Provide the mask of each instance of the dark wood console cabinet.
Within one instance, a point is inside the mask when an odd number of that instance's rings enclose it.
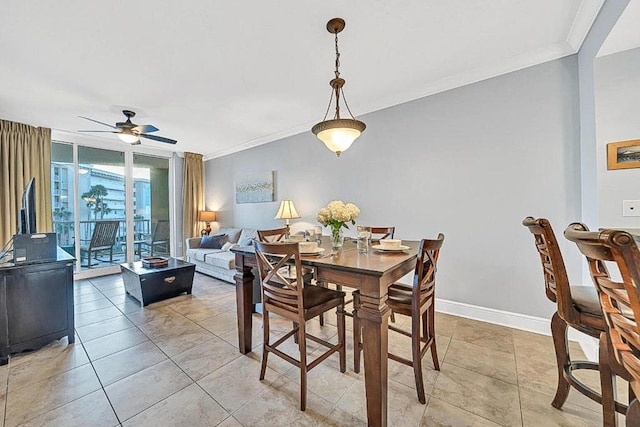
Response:
[[[73,257],[58,247],[57,261],[25,265],[11,265],[3,264],[0,268],[0,365],[7,364],[9,354],[38,349],[54,340],[67,336],[69,344],[74,343],[74,337]]]

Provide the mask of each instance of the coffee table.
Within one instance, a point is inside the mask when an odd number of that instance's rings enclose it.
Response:
[[[174,297],[184,293],[191,294],[192,290],[193,279],[195,271],[195,264],[190,263],[174,258],[168,258],[168,265],[161,267],[144,267],[141,261],[120,264],[121,270],[126,292],[139,301],[142,307],[151,303]]]

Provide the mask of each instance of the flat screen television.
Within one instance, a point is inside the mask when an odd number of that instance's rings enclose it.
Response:
[[[32,234],[37,232],[36,227],[35,191],[35,177],[33,177],[24,189],[22,197],[22,208],[20,211],[20,221],[19,234]]]

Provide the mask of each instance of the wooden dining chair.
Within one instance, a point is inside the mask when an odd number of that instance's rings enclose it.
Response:
[[[395,231],[395,226],[391,227],[369,227],[371,230],[371,237],[372,241],[384,239],[388,238],[393,239]]]
[[[607,361],[606,365],[601,368],[601,382],[603,407],[606,401],[614,402],[615,396],[615,374],[629,381],[629,399],[631,403],[627,409],[620,403],[615,403],[615,410],[627,414],[626,425],[640,426],[640,406],[635,398],[640,392],[640,329],[635,319],[640,319],[640,296],[637,286],[640,282],[640,252],[632,236],[624,231],[611,229],[591,233],[583,223],[571,223],[565,231],[565,237],[576,244],[588,262],[590,274],[598,293],[606,326],[605,330],[600,336],[600,362]],[[605,425],[615,425],[614,405],[610,404],[604,414]],[[617,268],[620,279],[614,280],[610,274],[606,263]]]
[[[280,228],[263,230],[257,230],[258,238],[259,241],[266,243],[280,242],[284,242],[285,238],[289,231],[287,227]]]
[[[421,240],[417,256],[415,271],[412,285],[397,283],[391,285],[388,290],[387,305],[398,314],[407,316],[411,318],[411,329],[408,331],[389,324],[389,330],[411,337],[412,359],[410,360],[389,352],[387,357],[400,363],[413,367],[418,400],[425,405],[426,401],[422,371],[422,359],[428,350],[430,350],[435,370],[440,370],[437,354],[435,328],[435,283],[438,257],[445,237],[441,232],[436,239],[425,239]],[[360,365],[360,353],[363,347],[361,340],[361,326],[356,312],[354,319],[354,371],[359,373]],[[354,292],[354,305],[358,308],[360,304],[359,292]]]
[[[601,333],[605,332],[606,326],[596,290],[590,286],[571,286],[568,277],[561,252],[550,222],[544,218],[526,217],[522,223],[533,234],[536,247],[542,266],[547,298],[555,303],[558,309],[551,318],[551,331],[553,339],[558,371],[558,383],[552,406],[560,410],[567,399],[570,387],[602,405],[604,425],[609,426],[615,425],[615,407],[622,411],[622,407],[613,400],[613,389],[609,382],[602,384],[602,394],[586,385],[575,376],[574,371],[582,369],[597,370],[606,372],[611,370],[606,358],[598,363],[586,361],[572,360],[570,356],[567,335],[568,326],[599,340]]]
[[[268,354],[273,353],[296,366],[300,369],[300,409],[304,412],[306,405],[307,373],[334,353],[338,353],[340,360],[340,371],[344,373],[346,369],[345,340],[344,293],[319,286],[306,286],[301,273],[302,269],[300,259],[299,247],[297,243],[264,243],[255,241],[255,249],[262,291],[264,337],[260,380],[264,379],[266,371]],[[306,321],[335,308],[337,315],[338,341],[335,345],[306,332]],[[272,343],[270,335],[269,313],[275,313],[292,321],[294,325],[293,329]],[[299,359],[294,358],[277,348],[291,336],[298,336]],[[329,349],[308,363],[306,344],[307,338],[328,348]],[[290,262],[295,265],[296,276],[291,278],[281,274],[283,268]]]

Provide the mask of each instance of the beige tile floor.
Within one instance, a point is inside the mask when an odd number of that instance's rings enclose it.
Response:
[[[0,406],[4,426],[28,425],[33,426],[251,426],[318,425],[351,426],[366,425],[366,417],[363,374],[354,374],[351,347],[348,352],[348,370],[344,375],[339,372],[336,354],[309,373],[307,411],[298,411],[299,374],[296,368],[274,356],[270,356],[266,379],[260,383],[259,375],[262,334],[260,316],[254,315],[254,351],[245,357],[236,350],[235,287],[196,273],[193,293],[141,308],[137,302],[126,295],[119,275],[75,282],[76,344],[66,346],[66,338],[35,352],[13,356],[9,364],[0,368]],[[389,361],[389,424],[399,426],[601,426],[600,407],[573,391],[562,411],[550,407],[557,375],[551,338],[438,313],[436,330],[441,372],[434,371],[428,357],[424,370],[428,402],[423,406],[417,401],[411,368]],[[309,323],[312,333],[336,340],[335,316],[331,315],[323,328],[316,320]],[[388,343],[394,352],[408,353],[409,341],[393,333]],[[274,318],[272,322],[274,330],[284,330],[289,323]],[[597,386],[597,378],[592,375],[584,380]],[[572,342],[572,353],[582,354],[578,345]],[[297,347],[286,342],[287,349],[294,355]],[[311,341],[309,351],[314,354],[319,348]],[[398,323],[407,322],[399,316]]]

